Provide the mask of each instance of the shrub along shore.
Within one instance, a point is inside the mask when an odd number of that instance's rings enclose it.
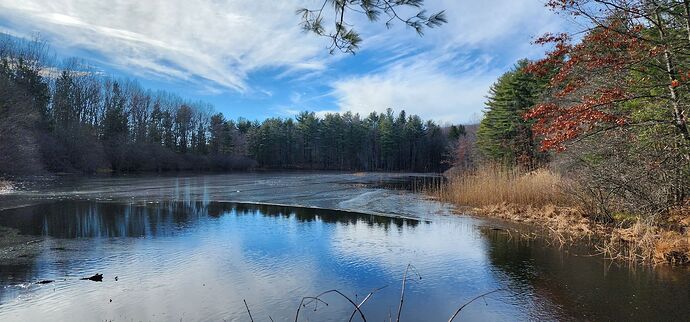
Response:
[[[540,228],[544,237],[552,238],[562,245],[586,242],[592,246],[596,253],[610,259],[655,265],[660,264],[690,264],[690,204],[670,209],[668,215],[647,217],[619,212],[611,214],[612,220],[605,221],[599,216],[594,216],[597,200],[583,200],[581,188],[576,182],[562,177],[553,171],[545,169],[527,171],[495,165],[491,165],[468,171],[448,173],[448,181],[430,194],[441,200],[469,209],[472,214],[502,219],[529,224]]]

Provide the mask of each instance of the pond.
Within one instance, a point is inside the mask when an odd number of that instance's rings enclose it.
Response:
[[[39,182],[0,198],[0,234],[18,239],[15,244],[0,249],[0,321],[170,321],[249,321],[246,302],[255,321],[293,321],[302,298],[335,288],[359,304],[374,289],[381,288],[360,308],[368,321],[381,321],[397,315],[403,275],[409,263],[401,321],[447,321],[454,311],[479,294],[501,289],[465,307],[457,317],[461,321],[563,320],[686,320],[690,313],[690,274],[683,268],[654,269],[620,266],[577,249],[560,249],[544,241],[521,238],[502,229],[504,223],[452,214],[447,206],[408,192],[383,188],[382,181],[400,182],[409,175],[316,174],[300,173],[189,176],[183,177],[76,178]],[[300,309],[300,321],[344,321],[354,312],[351,304],[332,292]],[[102,282],[81,279],[103,273]]]

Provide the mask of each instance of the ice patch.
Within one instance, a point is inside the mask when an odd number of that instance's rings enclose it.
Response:
[[[13,185],[8,181],[4,181],[0,180],[0,194],[7,194],[13,191],[14,189]]]

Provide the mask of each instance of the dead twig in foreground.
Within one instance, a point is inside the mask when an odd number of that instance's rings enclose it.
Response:
[[[250,319],[251,322],[255,322],[254,321],[249,308],[247,303],[245,299],[243,299],[243,301],[245,305],[247,311],[249,315]]]
[[[502,289],[497,289],[492,291],[491,291],[480,295],[472,299],[461,306],[458,309],[450,318],[448,321],[448,322],[452,322],[456,316],[460,313],[462,309],[476,300],[480,298],[482,298],[490,294],[504,290]]]
[[[387,287],[389,285],[385,285],[387,286],[380,287],[371,291],[360,303],[357,307],[357,308],[361,308],[362,305],[376,292]],[[349,322],[351,322],[354,316],[357,311],[357,309],[354,309],[348,321]]]
[[[418,276],[421,281],[422,278],[420,274],[419,274],[417,270],[412,264],[408,264],[404,274],[403,276],[401,292],[399,308],[398,309],[396,322],[399,322],[403,305],[404,299],[404,295],[407,278],[408,272],[411,267],[414,271],[414,273]]]
[[[325,305],[329,304],[319,298],[322,296],[331,293],[336,293],[340,295],[340,296],[344,298],[355,307],[355,309],[360,315],[363,321],[366,322],[366,318],[363,313],[360,309],[358,305],[347,296],[338,290],[333,288],[333,290],[325,291],[314,297],[303,297],[297,310],[295,318],[295,322],[297,322],[301,308],[307,305],[303,302],[308,299],[315,301],[324,303]]]

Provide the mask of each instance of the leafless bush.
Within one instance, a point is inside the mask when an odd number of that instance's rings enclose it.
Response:
[[[8,192],[12,190],[13,188],[12,184],[8,181],[0,179],[0,194]]]
[[[690,190],[690,161],[684,159],[684,154],[674,142],[678,139],[667,133],[661,132],[646,132],[637,136],[627,134],[622,131],[610,130],[604,135],[598,135],[586,138],[571,145],[566,152],[558,155],[555,164],[556,169],[572,180],[573,184],[568,187],[567,191],[588,214],[601,221],[611,222],[615,214],[623,214],[639,216],[652,216],[664,213],[673,206],[683,202]]]

